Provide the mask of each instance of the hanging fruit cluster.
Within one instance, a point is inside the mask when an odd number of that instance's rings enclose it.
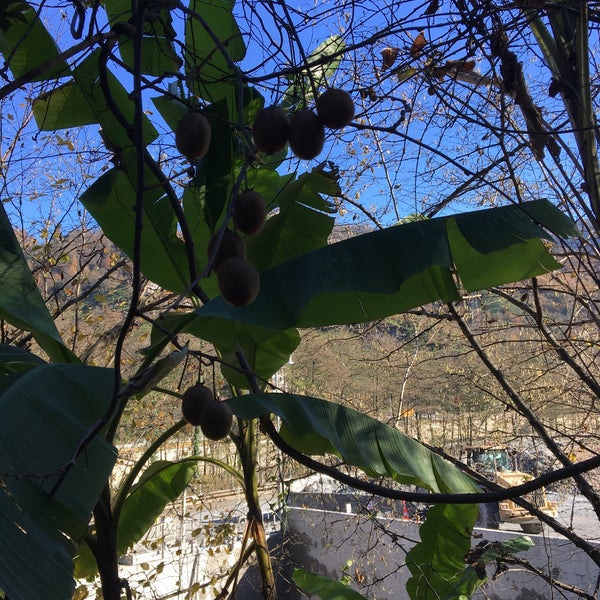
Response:
[[[223,298],[232,305],[245,306],[253,302],[259,292],[260,280],[258,271],[247,259],[244,241],[237,232],[247,235],[254,235],[262,229],[266,219],[267,211],[264,199],[260,194],[252,190],[246,190],[238,193],[234,201],[233,222],[236,232],[228,229],[214,235],[208,243],[208,258],[213,258],[212,269],[216,273],[219,289]],[[181,154],[191,161],[199,160],[208,152],[211,138],[211,128],[208,119],[199,111],[191,111],[182,117],[178,123],[175,131],[176,147]],[[277,139],[263,140],[270,149],[281,142]],[[287,128],[284,133],[284,146],[287,139]],[[286,128],[287,119],[284,113]]]
[[[229,229],[225,229],[219,242],[219,233],[215,234],[209,242],[208,249],[209,261],[218,245],[212,266],[216,274],[219,289],[224,300],[235,306],[245,306],[253,302],[257,296],[260,288],[260,277],[256,268],[246,259],[246,249],[243,239],[235,232]],[[261,195],[255,194],[260,197],[264,205]],[[236,219],[234,210],[234,224]],[[239,194],[238,200],[243,194]],[[264,212],[266,217],[266,208]]]
[[[223,240],[217,254],[219,259],[218,263],[213,263],[213,268],[217,275],[218,286],[222,296],[226,301],[235,306],[245,306],[253,302],[257,296],[260,288],[260,277],[256,268],[247,260],[244,240],[235,232],[228,229],[224,231],[228,238],[227,245],[223,249]],[[267,213],[266,203],[262,195],[253,190],[245,190],[236,195],[233,213],[233,223],[236,231],[246,235],[256,235],[265,224]],[[216,242],[214,236],[209,245],[209,259]]]
[[[349,95],[343,90],[336,88],[330,88],[318,97],[316,104],[316,113],[307,109],[297,111],[288,119],[287,115],[280,107],[272,106],[263,109],[257,114],[252,127],[254,143],[257,149],[266,154],[272,154],[281,150],[288,144],[293,153],[300,159],[309,160],[315,158],[323,149],[325,138],[325,127],[332,129],[341,129],[351,122],[355,113],[354,103]]]
[[[229,435],[233,422],[233,414],[228,404],[215,398],[211,389],[202,384],[196,384],[185,391],[182,398],[181,408],[184,419],[190,424],[194,426],[200,426],[202,432],[206,438],[216,441],[224,438]]]
[[[331,88],[320,95],[316,103],[316,113],[307,109],[297,111],[289,118],[283,109],[277,106],[270,106],[259,111],[254,119],[252,130],[254,143],[257,149],[266,154],[273,154],[284,149],[287,144],[298,158],[308,160],[315,158],[322,150],[325,142],[325,128],[340,129],[351,123],[355,113],[354,103],[348,93],[341,89]],[[260,287],[260,276],[256,268],[247,260],[245,244],[239,233],[250,236],[258,233],[265,224],[267,213],[265,200],[259,192],[249,189],[238,193],[233,200],[232,220],[234,228],[220,231],[211,238],[208,245],[208,259],[212,261],[212,270],[216,273],[219,290],[224,300],[235,306],[247,306],[257,298]],[[201,112],[191,111],[181,118],[176,128],[176,146],[180,153],[191,161],[199,160],[208,152],[211,138],[211,129],[209,121]]]

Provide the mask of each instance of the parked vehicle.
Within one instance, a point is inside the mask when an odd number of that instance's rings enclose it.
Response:
[[[465,451],[467,465],[499,485],[505,488],[516,486],[533,479],[533,475],[518,470],[514,460],[516,453],[503,445],[467,447]],[[498,529],[500,523],[518,524],[524,532],[533,534],[542,532],[542,524],[539,519],[511,500],[505,500],[500,502],[481,505],[478,524],[485,527]],[[557,504],[547,499],[545,489],[542,488],[524,496],[525,499],[549,516],[556,517],[557,513]]]

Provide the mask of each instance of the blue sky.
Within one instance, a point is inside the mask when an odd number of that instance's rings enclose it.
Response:
[[[329,134],[324,152],[315,160],[298,164],[292,157],[281,168],[306,170],[327,158],[336,162],[342,170],[344,192],[351,202],[346,202],[341,219],[351,222],[369,223],[365,215],[353,207],[352,202],[361,203],[387,225],[407,216],[424,210],[451,190],[465,184],[474,170],[485,167],[498,151],[497,140],[492,136],[486,139],[481,129],[442,111],[446,98],[441,85],[430,95],[428,85],[420,74],[424,57],[411,57],[411,45],[422,28],[429,45],[439,41],[446,42],[442,61],[466,58],[466,42],[451,14],[444,18],[444,27],[434,26],[434,21],[423,16],[427,2],[364,2],[359,7],[353,2],[309,5],[313,20],[302,17],[303,2],[289,3],[287,14],[280,9],[276,20],[268,14],[264,4],[238,3],[234,9],[249,51],[240,66],[251,77],[259,77],[302,62],[304,57],[331,35],[340,35],[352,50],[329,83],[346,89],[356,101],[358,128],[350,126],[339,132]],[[40,133],[31,122],[22,134],[24,155],[14,157],[10,171],[17,174],[6,193],[13,203],[23,190],[28,190],[20,205],[6,203],[14,218],[18,208],[41,225],[45,219],[64,219],[64,229],[82,219],[75,198],[101,169],[112,166],[94,127],[68,132]],[[74,11],[68,2],[63,11],[54,7],[46,11],[48,28],[57,32],[62,49],[72,44],[68,25]],[[3,107],[3,140],[11,139],[26,108],[27,96],[19,95]],[[146,92],[144,103],[163,135],[151,149],[156,156],[173,151],[173,134],[162,122],[150,101],[155,92]],[[417,74],[405,81],[382,67],[381,50],[387,46],[400,48],[400,57],[394,66],[417,67]],[[279,102],[289,82],[284,76],[253,83],[270,101]],[[470,186],[468,198],[481,193],[482,202],[494,202],[494,193],[501,199],[503,189],[492,181],[497,174],[488,177],[492,187],[479,190],[477,185]],[[462,84],[463,96],[482,103],[491,90]],[[538,166],[531,159],[519,166],[521,176],[533,181],[538,177]],[[401,17],[403,25],[386,37],[377,37],[385,26]],[[175,14],[173,24],[180,40],[183,29],[183,16]],[[481,53],[475,50],[472,57],[476,62],[476,70],[486,65]],[[285,27],[288,18],[293,22],[297,37],[287,35]],[[463,210],[465,205],[460,200],[448,206],[445,211]],[[374,104],[363,92],[370,89],[379,97]],[[540,66],[532,62],[526,68],[532,73]],[[396,134],[384,131],[393,124],[397,124]],[[122,82],[129,87],[129,78],[121,71]],[[92,148],[88,154],[76,154],[86,148]],[[373,127],[372,131],[362,131],[361,126]],[[28,151],[33,151],[33,161],[27,158]],[[369,38],[372,43],[361,46]],[[18,161],[24,166],[19,172]]]

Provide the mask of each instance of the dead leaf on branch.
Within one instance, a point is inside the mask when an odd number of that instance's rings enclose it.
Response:
[[[368,98],[371,101],[375,101],[378,99],[377,95],[375,91],[372,87],[367,87],[369,88],[361,88],[359,89],[359,93],[361,97],[363,100]]]
[[[423,31],[420,31],[417,36],[414,40],[412,45],[410,49],[410,53],[412,58],[416,58],[420,55],[421,51],[427,43],[427,41]]]

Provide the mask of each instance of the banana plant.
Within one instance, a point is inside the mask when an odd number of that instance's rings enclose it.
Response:
[[[32,102],[36,121],[42,132],[95,125],[114,154],[113,164],[78,197],[108,238],[132,259],[134,271],[168,291],[190,299],[197,308],[168,312],[156,320],[136,376],[123,382],[117,369],[99,369],[82,364],[64,345],[37,288],[7,218],[0,205],[0,265],[7,284],[0,289],[0,317],[34,336],[43,357],[15,347],[0,347],[0,440],[0,531],[2,535],[0,588],[13,600],[50,596],[59,600],[72,597],[73,575],[91,577],[99,572],[105,600],[115,600],[122,595],[117,561],[120,554],[142,537],[165,506],[183,492],[201,455],[177,462],[146,464],[151,453],[184,426],[177,421],[150,446],[116,492],[108,484],[116,453],[114,433],[130,399],[141,397],[181,362],[165,350],[181,333],[213,344],[234,398],[229,403],[240,424],[235,438],[242,471],[233,473],[245,493],[265,599],[277,596],[260,513],[256,469],[258,418],[277,413],[284,423],[283,436],[293,448],[311,455],[336,454],[366,473],[445,492],[474,492],[477,488],[470,479],[418,443],[360,413],[319,399],[265,394],[268,381],[301,342],[298,328],[373,321],[434,301],[459,301],[462,291],[480,289],[546,273],[560,266],[546,249],[549,239],[578,235],[573,223],[549,202],[543,200],[400,225],[329,245],[335,211],[333,199],[341,194],[336,166],[324,163],[307,172],[282,173],[284,154],[257,157],[249,133],[255,114],[266,104],[262,95],[244,82],[239,65],[246,48],[229,1],[193,0],[187,6],[177,5],[186,19],[182,43],[176,45],[171,11],[164,5],[151,25],[120,0],[106,0],[103,5],[111,30],[88,46],[86,57],[71,68],[29,3],[13,1],[0,15],[3,54],[15,79],[34,72],[51,88]],[[152,100],[163,121],[175,133],[180,117],[199,108],[210,122],[213,137],[206,157],[192,163],[192,173],[180,197],[146,147],[158,139],[158,126],[142,110],[141,98],[123,85],[120,68],[128,69],[139,85],[142,75],[156,77],[179,70],[184,83],[177,95],[170,89]],[[260,272],[260,293],[251,305],[237,308],[224,300],[210,268],[209,239],[229,225],[232,203],[241,181],[263,195],[271,215],[261,233],[247,239],[248,258]],[[293,80],[283,105],[311,102],[311,95],[333,75],[344,47],[341,38],[330,38],[316,49],[299,79]],[[436,539],[424,533],[419,551],[434,572],[443,563],[446,574],[460,575],[465,566],[441,557]],[[458,525],[468,529],[474,519],[474,506],[438,509],[451,518],[437,520],[439,537]],[[423,598],[416,575],[413,599]],[[373,444],[355,444],[366,431]]]

